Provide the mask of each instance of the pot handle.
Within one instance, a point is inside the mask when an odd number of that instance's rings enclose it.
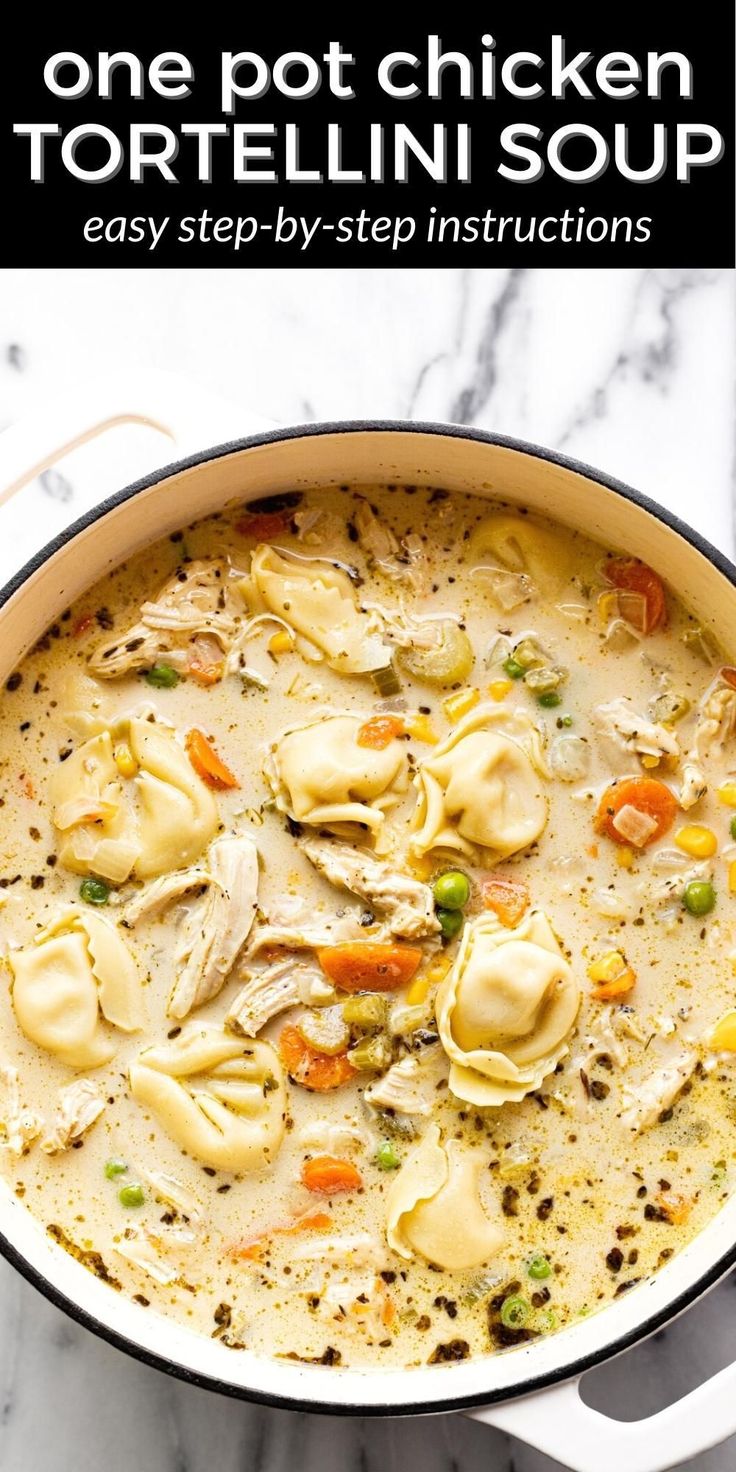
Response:
[[[250,433],[257,433],[274,427],[274,422],[244,414],[238,405],[176,374],[154,369],[137,372],[106,373],[101,379],[79,383],[75,387],[39,396],[27,414],[0,434],[0,504],[10,499],[18,490],[72,450],[111,429],[124,424],[137,424],[157,430],[164,438],[159,455],[154,455],[151,471],[168,463],[176,454],[180,456]]]
[[[573,1472],[652,1472],[665,1472],[717,1445],[736,1431],[736,1363],[731,1364],[671,1405],[649,1417],[633,1422],[619,1422],[586,1405],[580,1395],[580,1378],[514,1400],[468,1412],[468,1416],[500,1429],[555,1459]]]

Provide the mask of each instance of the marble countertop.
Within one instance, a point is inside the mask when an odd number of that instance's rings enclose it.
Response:
[[[144,272],[3,272],[0,276],[0,428],[13,423],[63,386],[154,366],[185,374],[209,393],[226,395],[246,432],[253,414],[291,423],[320,418],[395,417],[460,420],[556,447],[601,467],[676,509],[728,551],[733,549],[734,379],[734,273],[713,271],[568,271]],[[146,1472],[360,1472],[401,1467],[429,1472],[550,1472],[555,1463],[460,1415],[396,1422],[320,1418],[257,1408],[189,1388],[125,1357],[69,1321],[0,1261],[0,1468],[9,1472],[127,1472],[132,1464]],[[585,1398],[611,1415],[631,1420],[673,1400],[736,1355],[736,1281],[727,1281],[661,1335],[587,1376]],[[0,525],[0,571],[3,575],[32,551],[41,525],[45,540],[109,490],[145,471],[152,455],[148,431],[128,431],[74,453],[23,493]],[[733,1472],[735,1440],[687,1464],[695,1472]]]

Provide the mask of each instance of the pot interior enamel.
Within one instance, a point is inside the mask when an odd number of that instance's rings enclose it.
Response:
[[[232,498],[253,499],[280,489],[346,483],[406,482],[489,496],[540,510],[614,548],[621,548],[653,565],[683,596],[701,622],[720,631],[736,622],[736,572],[721,556],[628,491],[584,468],[547,457],[547,452],[440,426],[346,426],[286,431],[208,452],[119,494],[38,557],[5,590],[1,612],[0,675],[3,680],[42,632],[83,590],[132,553],[173,530],[210,513]],[[623,1349],[676,1314],[721,1276],[736,1258],[736,1197],[667,1267],[600,1312],[554,1335],[488,1358],[402,1371],[354,1371],[263,1359],[198,1336],[114,1293],[51,1241],[20,1201],[0,1189],[0,1247],[15,1266],[57,1303],[101,1335],[160,1368],[220,1390],[279,1404],[320,1410],[410,1413],[481,1404],[509,1397],[571,1375]]]

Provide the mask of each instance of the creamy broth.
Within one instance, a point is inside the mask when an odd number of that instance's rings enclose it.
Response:
[[[506,506],[409,487],[341,488],[231,507],[136,556],[68,610],[6,684],[0,721],[3,858],[0,915],[6,979],[0,996],[0,1167],[6,1183],[59,1242],[148,1313],[159,1312],[237,1349],[359,1367],[409,1366],[498,1351],[562,1327],[647,1279],[713,1217],[734,1186],[735,962],[736,678],[671,591],[625,555]]]

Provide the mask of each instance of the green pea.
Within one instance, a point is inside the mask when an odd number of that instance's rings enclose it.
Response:
[[[545,708],[554,708],[561,704],[562,697],[557,690],[550,690],[542,693],[537,697],[539,705]]]
[[[534,1256],[529,1262],[527,1266],[527,1273],[534,1281],[542,1281],[548,1278],[551,1274],[551,1267],[546,1257],[540,1254]]]
[[[144,677],[147,683],[156,688],[172,688],[179,683],[180,677],[177,671],[171,666],[162,662],[158,662],[145,673]]]
[[[700,917],[710,913],[714,908],[716,897],[714,887],[709,881],[701,880],[692,880],[685,887],[683,894],[683,904],[690,914]]]
[[[386,1171],[397,1169],[400,1164],[400,1159],[391,1141],[384,1141],[378,1148],[374,1157],[375,1163],[379,1169]]]
[[[145,1196],[142,1186],[138,1183],[132,1183],[121,1187],[118,1193],[118,1198],[122,1206],[126,1208],[136,1208],[142,1206],[145,1200]]]
[[[107,905],[110,893],[109,886],[103,881],[96,878],[87,878],[82,881],[79,892],[82,900],[89,904],[100,906]]]
[[[470,895],[470,885],[466,875],[459,871],[450,871],[441,875],[434,884],[433,895],[436,905],[441,908],[453,911],[461,910],[466,904]]]
[[[105,1163],[104,1172],[106,1178],[111,1180],[126,1172],[128,1168],[127,1163],[120,1159],[112,1158]]]
[[[526,1299],[519,1295],[513,1295],[504,1300],[500,1313],[501,1321],[505,1328],[514,1330],[523,1328],[527,1321],[530,1313],[530,1306]]]
[[[731,820],[729,827],[730,834],[732,838],[736,839],[736,814]]]
[[[513,656],[509,656],[503,663],[503,668],[508,676],[514,680],[522,679],[526,672],[524,666],[517,661]]]
[[[463,916],[461,911],[457,910],[451,910],[440,908],[436,912],[442,935],[447,940],[454,938],[459,932],[463,924]]]

